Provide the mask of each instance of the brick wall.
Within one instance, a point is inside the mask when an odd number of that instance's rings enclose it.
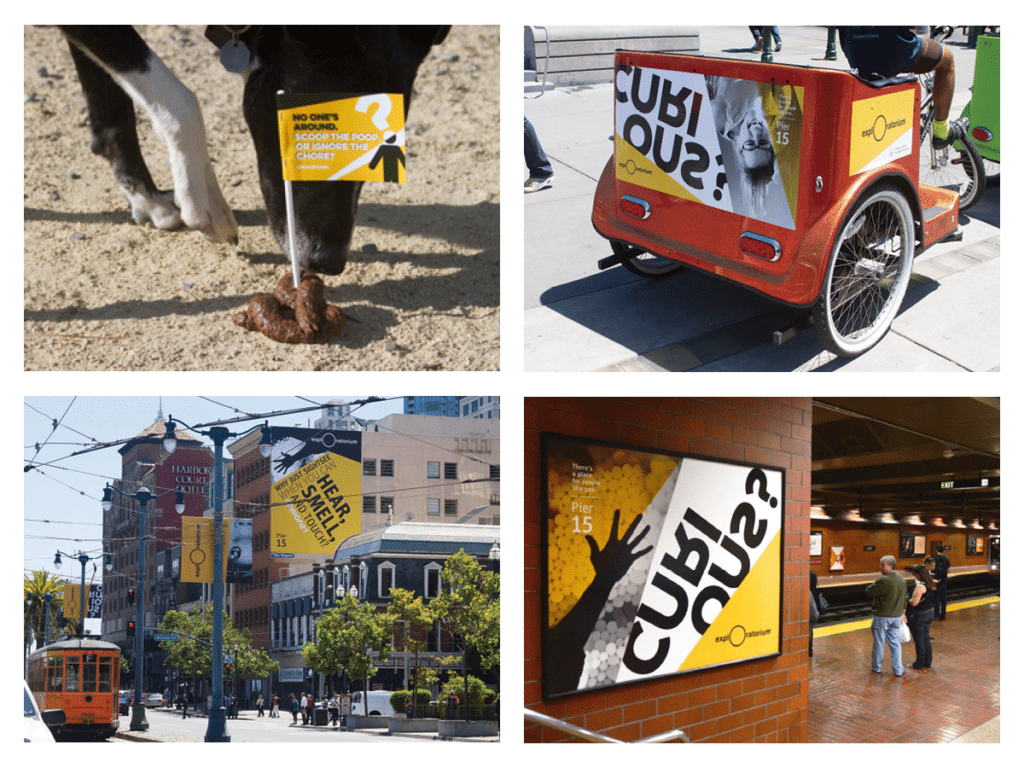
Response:
[[[629,742],[680,727],[692,741],[741,742],[799,742],[807,741],[808,673],[809,514],[812,410],[810,398],[778,399],[746,398],[526,398],[524,405],[525,531],[524,703],[527,708]],[[647,682],[588,692],[546,702],[541,699],[542,566],[541,501],[546,486],[541,474],[540,433],[544,431],[625,443],[643,447],[780,467],[786,470],[782,642],[782,655]],[[526,724],[525,742],[571,741],[554,730]]]
[[[988,540],[992,533],[979,529],[970,530],[946,528],[931,525],[910,527],[894,525],[877,526],[866,528],[863,523],[812,519],[809,529],[822,531],[823,537],[822,556],[811,558],[810,567],[821,577],[863,574],[876,578],[880,559],[884,554],[897,557],[897,569],[903,571],[906,567],[921,563],[924,556],[912,557],[901,557],[899,548],[900,532],[912,531],[926,536],[926,554],[932,555],[932,541],[939,541],[952,548],[944,553],[950,560],[951,567],[970,566],[985,568],[988,562]],[[829,549],[833,546],[844,546],[845,571],[830,571]],[[967,538],[969,534],[980,536],[985,540],[984,555],[966,555]],[[865,551],[865,546],[875,546],[874,551]]]

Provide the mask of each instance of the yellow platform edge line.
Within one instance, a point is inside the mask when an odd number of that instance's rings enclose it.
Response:
[[[870,628],[872,619],[866,619],[825,627],[815,628],[813,634],[815,638],[825,637]],[[1000,596],[990,596],[982,598],[947,605],[947,612],[951,612],[1000,602]]]

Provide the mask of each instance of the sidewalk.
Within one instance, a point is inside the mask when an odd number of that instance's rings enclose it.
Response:
[[[964,372],[999,370],[1000,186],[989,188],[977,205],[961,215],[963,241],[932,246],[915,261],[913,282],[890,332],[872,351],[851,360],[836,360],[823,350],[812,327],[779,347],[771,342],[772,331],[788,327],[805,312],[789,308],[734,285],[688,268],[661,280],[640,279],[620,266],[599,272],[596,262],[612,253],[608,242],[594,231],[589,218],[597,180],[612,152],[613,96],[611,83],[555,89],[538,98],[524,98],[524,109],[555,169],[554,187],[525,196],[525,368],[530,371],[807,371],[811,370]],[[841,50],[835,63],[824,61],[828,30],[815,27],[781,27],[783,50],[772,55],[776,63],[847,69]],[[753,40],[747,27],[701,27],[700,54],[758,61],[760,54],[748,52]],[[970,97],[975,55],[959,32],[949,41],[955,57],[957,83],[952,114],[957,116]]]
[[[388,728],[364,728],[352,730],[335,725],[317,726],[310,724],[303,724],[300,717],[298,723],[293,723],[290,712],[281,714],[278,718],[269,718],[269,710],[265,710],[263,718],[258,717],[257,710],[239,710],[238,718],[230,718],[225,722],[229,729],[232,722],[243,721],[260,721],[265,719],[271,722],[280,720],[284,728],[326,733],[355,732],[383,737],[393,737],[473,743],[488,743],[500,741],[500,736],[440,738],[436,732],[389,733]],[[116,732],[114,738],[141,743],[154,743],[202,741],[202,737],[190,736],[174,736],[156,733],[152,728],[154,723],[150,722],[151,731],[129,731],[126,725]],[[160,708],[156,711],[181,719],[180,710]],[[204,720],[208,718],[200,709],[194,712],[190,710],[189,717]]]

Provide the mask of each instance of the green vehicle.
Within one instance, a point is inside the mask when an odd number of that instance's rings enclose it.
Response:
[[[1000,36],[978,36],[977,51],[974,75],[972,99],[965,108],[962,114],[968,116],[970,120],[972,139],[982,157],[988,184],[996,183],[999,175],[1000,149],[1000,126],[999,103],[1000,85],[999,62]]]

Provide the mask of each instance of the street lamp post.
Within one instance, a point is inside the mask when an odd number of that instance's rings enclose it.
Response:
[[[107,485],[104,491],[102,505],[105,512],[110,510],[112,506],[111,491],[116,491],[119,495],[136,499],[140,503],[139,524],[138,584],[136,596],[135,649],[135,689],[132,718],[129,731],[143,731],[148,730],[145,708],[141,698],[143,687],[144,619],[146,588],[146,510],[148,502],[166,495],[172,492],[176,493],[176,510],[180,515],[185,509],[183,493],[180,489],[169,490],[162,494],[153,495],[146,487],[142,486],[133,494],[126,493],[114,486]],[[83,585],[84,583],[84,563],[83,565]]]
[[[79,637],[84,636],[85,632],[84,622],[87,616],[86,599],[85,574],[86,565],[89,561],[104,558],[106,570],[112,570],[112,559],[110,553],[105,553],[91,557],[81,551],[75,556],[62,552],[58,550],[55,557],[54,564],[55,568],[60,568],[62,564],[61,556],[73,557],[80,562],[82,571],[81,579],[80,602],[80,616]],[[47,593],[47,621],[50,595]]]
[[[221,426],[214,426],[206,431],[188,427],[191,431],[210,438],[214,444],[214,533],[212,659],[212,706],[209,713],[207,730],[204,740],[208,742],[227,742],[231,740],[226,730],[226,715],[223,703],[223,602],[223,565],[223,448],[225,440],[238,435]],[[173,416],[169,415],[167,421],[167,430],[164,440],[164,449],[172,454],[177,446]],[[272,448],[270,427],[265,423],[260,446],[261,455],[270,456]]]

